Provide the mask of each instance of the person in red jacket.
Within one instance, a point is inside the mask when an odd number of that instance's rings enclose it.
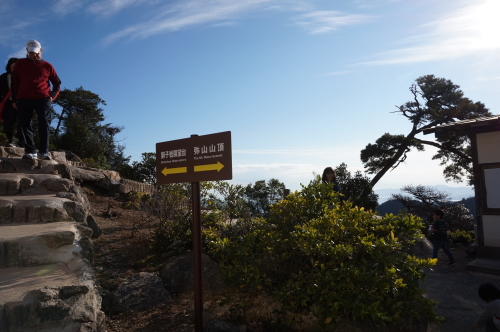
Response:
[[[56,99],[60,91],[61,82],[53,66],[42,59],[42,48],[40,43],[35,40],[29,40],[26,45],[27,54],[27,58],[18,60],[13,71],[12,78],[12,93],[13,107],[18,110],[18,118],[25,145],[25,154],[22,159],[36,159],[51,160],[48,154],[49,140],[50,118],[52,110],[52,101]],[[37,156],[33,138],[33,132],[31,120],[35,111],[37,115],[40,145]],[[49,82],[53,85],[51,89]]]

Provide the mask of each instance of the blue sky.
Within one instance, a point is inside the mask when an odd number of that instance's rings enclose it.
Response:
[[[412,98],[408,88],[417,77],[428,74],[449,79],[460,86],[467,97],[486,104],[494,114],[499,114],[500,73],[499,0],[344,0],[340,1],[264,0],[2,0],[0,4],[0,54],[6,62],[10,56],[24,57],[26,40],[35,39],[42,43],[44,59],[54,64],[65,88],[73,89],[80,86],[100,95],[106,102],[105,111],[106,121],[125,127],[119,138],[133,160],[139,160],[142,152],[154,151],[157,142],[227,131],[232,131],[234,182],[245,184],[263,179],[277,178],[294,190],[327,167],[345,162],[352,171],[364,169],[359,158],[360,150],[386,132],[405,135],[411,127],[402,116],[392,113],[400,105]],[[445,185],[438,162],[431,161],[432,149],[425,152],[410,154],[406,163],[384,176],[374,189],[397,188],[407,184]]]

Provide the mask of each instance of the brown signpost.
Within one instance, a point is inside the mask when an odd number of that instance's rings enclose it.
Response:
[[[159,143],[156,144],[156,161],[157,183],[161,184],[191,182],[222,180],[232,180],[231,131],[201,136],[193,136],[189,138]]]
[[[195,332],[202,332],[203,328],[202,272],[202,249],[201,232],[200,181],[228,180],[232,179],[231,131],[201,136],[193,135],[189,138],[164,142],[156,144],[156,164],[157,184],[164,184],[188,182],[192,182],[192,194],[193,214],[192,235],[194,259],[194,295],[195,317]]]

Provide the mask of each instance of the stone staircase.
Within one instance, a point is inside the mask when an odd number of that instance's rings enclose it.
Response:
[[[24,152],[21,148],[0,148],[0,332],[105,331],[105,316],[101,310],[101,300],[91,266],[93,255],[91,239],[93,232],[88,223],[90,206],[85,194],[77,183],[74,173],[92,171],[83,167],[83,170],[67,161],[65,152],[49,152],[54,160],[46,161],[20,159]],[[100,179],[112,187],[124,185],[99,173],[94,171]]]

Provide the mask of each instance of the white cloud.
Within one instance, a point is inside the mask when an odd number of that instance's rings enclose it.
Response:
[[[21,49],[13,53],[9,54],[8,58],[14,57],[17,58],[25,58],[27,53],[26,50],[26,48],[21,48]]]
[[[52,5],[52,10],[57,13],[64,15],[78,10],[88,1],[82,0],[57,0],[53,6]]]
[[[312,34],[316,34],[325,33],[337,30],[342,27],[368,22],[373,17],[366,15],[345,14],[337,11],[314,11],[301,15],[296,18],[296,24],[304,28]]]
[[[349,165],[356,165],[361,163],[359,159],[358,151],[360,150],[360,146],[337,146],[333,147],[329,147],[312,149],[295,149],[263,150],[233,150],[232,153],[239,160],[253,160],[266,161],[266,165],[271,159],[274,163],[277,159],[281,163],[287,163],[293,161],[294,165],[298,161],[306,161],[309,163],[317,164],[332,163],[338,163],[345,162]]]
[[[12,41],[12,40],[16,40],[19,36],[24,36],[27,28],[34,25],[38,24],[43,19],[35,18],[31,19],[33,20],[27,21],[19,21],[14,20],[12,15],[8,15],[8,17],[0,17],[0,21],[2,21],[0,28],[0,43],[8,43]],[[30,38],[26,37],[26,41]]]
[[[421,26],[422,33],[408,38],[405,43],[414,45],[393,50],[381,55],[381,59],[364,63],[362,64],[377,65],[414,63],[441,60],[450,60],[466,56],[477,55],[484,57],[486,53],[495,53],[494,58],[498,59],[500,48],[500,38],[497,37],[500,30],[500,21],[497,16],[500,11],[500,0],[483,0],[475,1],[473,5],[464,6],[428,24]],[[461,3],[471,3],[467,1]]]
[[[376,7],[382,6],[388,4],[386,3],[391,3],[400,2],[403,0],[355,0],[352,2],[356,4],[358,8],[366,9],[370,9]]]
[[[127,39],[146,38],[167,31],[175,31],[197,25],[210,23],[220,24],[237,18],[244,13],[260,8],[266,9],[266,6],[281,2],[281,0],[241,0],[237,1],[231,0],[214,0],[210,1],[198,0],[187,0],[178,3],[172,6],[167,6],[157,10],[157,15],[147,22],[127,27],[104,38],[103,43],[108,44],[121,39]]]
[[[345,26],[362,23],[370,20],[371,16],[363,15],[350,15],[335,11],[313,11],[311,5],[301,0],[288,1],[282,0],[213,0],[209,1],[203,0],[186,0],[155,9],[155,16],[145,22],[126,27],[121,30],[109,35],[103,39],[103,44],[109,44],[122,39],[140,39],[168,31],[175,31],[203,24],[209,24],[216,26],[233,25],[235,19],[241,19],[242,16],[258,10],[263,11],[276,10],[292,12],[307,11],[309,12],[294,18],[295,23],[313,34],[329,32]],[[111,2],[103,1],[90,7],[94,13],[112,13],[128,6],[148,2],[145,0],[115,0]]]
[[[56,0],[52,7],[51,7],[54,12],[64,15],[70,13],[84,10],[92,14],[100,16],[107,16],[115,14],[127,8],[138,5],[155,4],[159,3],[159,0],[97,0],[99,1],[91,0]]]
[[[148,0],[105,0],[94,3],[88,7],[88,11],[94,14],[105,15],[111,15],[121,10],[135,5],[144,4],[151,2]],[[68,1],[74,1],[72,0],[65,0]]]
[[[256,172],[263,173],[261,172],[271,171],[283,175],[293,175],[299,178],[303,173],[312,174],[312,170],[315,166],[311,164],[299,164],[285,163],[283,164],[245,164],[233,165],[233,169],[234,173],[241,173]]]
[[[235,154],[247,154],[270,155],[290,155],[294,156],[301,155],[326,155],[324,154],[329,152],[328,151],[322,150],[289,150],[284,149],[282,150],[233,150],[232,153]]]
[[[300,189],[299,183],[306,184],[315,177],[314,176],[313,172],[319,173],[319,168],[312,164],[275,163],[270,164],[233,164],[233,182],[240,184],[252,183],[259,180],[268,180],[272,178],[275,178],[285,183],[286,187],[294,190]]]
[[[4,13],[5,11],[6,13],[9,7],[7,3],[6,2],[2,2],[1,4],[0,2],[0,14]]]
[[[327,73],[321,76],[335,76],[348,74],[354,72],[350,70],[345,70],[343,71],[339,71]]]

